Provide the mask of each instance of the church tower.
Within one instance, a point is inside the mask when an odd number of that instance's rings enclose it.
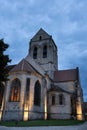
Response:
[[[58,61],[57,58],[58,60],[57,53],[57,47],[53,40],[51,35],[50,35],[41,28],[36,34],[30,41],[29,51],[29,55],[37,62],[38,62],[38,64],[42,66],[47,74],[51,77],[49,78],[53,78],[53,75],[54,71],[58,69],[57,63],[58,65]]]

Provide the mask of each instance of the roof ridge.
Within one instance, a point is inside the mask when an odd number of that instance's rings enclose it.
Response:
[[[24,59],[22,60],[23,62],[21,69],[23,70],[24,66]]]
[[[76,68],[68,69],[61,70],[57,70],[54,72],[59,71],[57,72],[68,71],[77,70],[77,66]]]

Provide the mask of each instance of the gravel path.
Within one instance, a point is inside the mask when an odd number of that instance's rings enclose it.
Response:
[[[0,126],[0,130],[87,130],[87,123],[86,121],[83,125],[71,126],[55,126],[41,127],[10,127]]]

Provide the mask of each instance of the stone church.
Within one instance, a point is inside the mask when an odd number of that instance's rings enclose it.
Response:
[[[64,70],[59,70],[58,67],[58,54],[57,56],[58,49],[51,35],[50,35],[45,31],[41,28],[33,37],[30,41],[29,44],[29,50],[28,55],[17,64],[15,65],[8,66],[9,72],[9,79],[5,84],[5,88],[1,107],[0,116],[1,120],[22,120],[49,119],[72,119],[83,120],[83,107],[82,109],[83,101],[83,96],[82,89],[80,83],[79,72],[79,68]]]

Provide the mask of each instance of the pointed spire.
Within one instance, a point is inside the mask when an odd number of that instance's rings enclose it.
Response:
[[[31,41],[35,41],[40,40],[47,39],[51,37],[44,29],[40,28],[38,32],[35,34],[31,40]]]

